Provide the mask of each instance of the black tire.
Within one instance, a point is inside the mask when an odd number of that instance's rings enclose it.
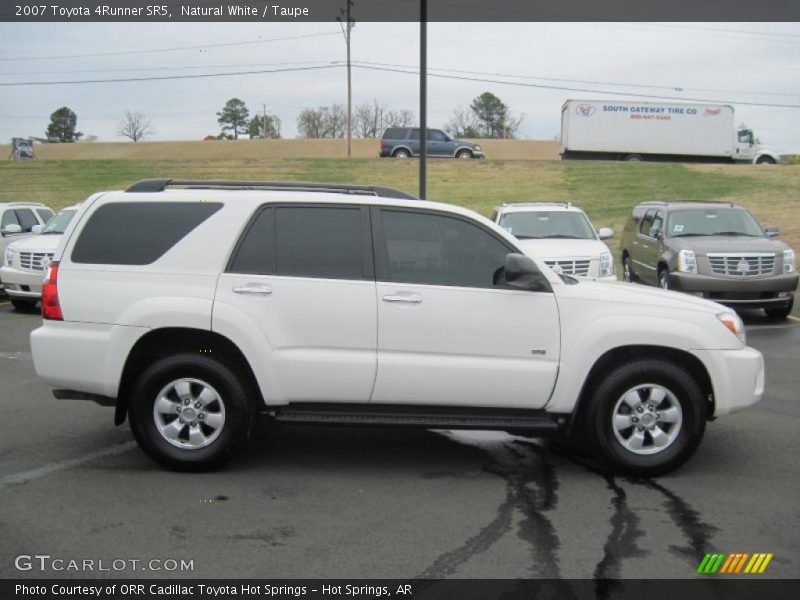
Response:
[[[669,280],[669,271],[665,266],[661,266],[658,271],[658,285],[663,289],[668,290],[670,289]]]
[[[11,297],[10,301],[14,309],[19,310],[28,311],[34,308],[38,300],[34,299],[12,298]]]
[[[769,308],[765,308],[765,312],[768,318],[778,320],[786,319],[791,313],[793,308],[794,298],[792,297],[787,305],[780,307]]]
[[[396,150],[395,150],[392,155],[395,158],[401,159],[405,159],[410,158],[411,155],[409,151],[405,149],[401,148]]]
[[[772,158],[768,156],[762,156],[757,160],[756,164],[762,165],[766,164],[768,165],[772,165],[776,164],[775,160]]]
[[[644,160],[641,154],[629,154],[625,156],[624,160],[630,162],[643,162]]]
[[[136,382],[130,398],[129,413],[131,428],[137,442],[144,452],[158,463],[173,470],[195,472],[213,469],[227,462],[239,452],[249,437],[253,424],[255,411],[246,386],[242,383],[243,379],[236,370],[217,360],[196,354],[179,354],[162,359],[145,369]],[[169,441],[159,430],[154,413],[154,408],[163,390],[173,382],[184,379],[196,380],[216,391],[224,410],[224,419],[214,440],[202,447],[192,448],[178,447]],[[209,404],[210,410],[219,412],[219,406]],[[183,431],[187,433],[192,430],[187,426]]]
[[[615,471],[626,475],[648,477],[663,475],[681,466],[693,455],[703,438],[708,414],[708,404],[699,385],[688,371],[677,364],[663,360],[646,358],[632,361],[617,368],[602,380],[593,393],[585,415],[584,427],[595,453]],[[617,405],[627,392],[639,386],[645,387],[650,385],[661,387],[669,391],[680,406],[681,421],[672,441],[661,450],[655,450],[652,436],[648,437],[652,454],[638,454],[625,447],[615,433],[613,424]]]
[[[463,150],[459,150],[456,154],[455,157],[459,159],[471,159],[474,157],[473,153],[469,150],[465,149],[461,149]]]
[[[633,283],[638,281],[638,278],[635,273],[630,257],[626,254],[622,259],[623,271],[623,280],[627,282]]]

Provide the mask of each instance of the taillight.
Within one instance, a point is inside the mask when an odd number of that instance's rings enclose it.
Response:
[[[63,320],[63,316],[60,305],[57,290],[57,280],[59,261],[50,262],[43,285],[41,299],[42,315],[44,319],[57,320]]]
[[[383,147],[384,149],[385,143],[384,139],[380,139],[380,148],[382,151]]]

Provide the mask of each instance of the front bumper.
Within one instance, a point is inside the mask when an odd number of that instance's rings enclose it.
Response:
[[[783,274],[770,277],[749,278],[741,277],[723,277],[689,273],[673,272],[669,276],[671,289],[694,294],[725,305],[758,308],[786,306],[792,299],[793,294],[798,284],[798,273]]]
[[[4,266],[0,268],[0,280],[2,280],[5,291],[8,296],[14,298],[40,298],[44,275],[43,271],[30,271],[17,269],[13,267]]]
[[[765,375],[763,357],[760,352],[750,347],[746,347],[736,350],[695,350],[691,351],[708,369],[714,390],[714,416],[722,416],[743,409],[760,401],[765,390]]]

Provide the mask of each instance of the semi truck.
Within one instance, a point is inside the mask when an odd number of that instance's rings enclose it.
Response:
[[[595,159],[640,161],[644,160],[730,162],[760,164],[775,164],[779,162],[779,154],[757,144],[752,130],[743,125],[736,127],[734,123],[734,107],[727,105],[693,104],[658,102],[633,102],[613,100],[577,100],[569,99],[562,105],[561,122],[561,159]]]

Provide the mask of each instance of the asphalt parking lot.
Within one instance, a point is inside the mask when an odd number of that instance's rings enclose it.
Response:
[[[113,410],[82,401],[56,401],[34,372],[27,335],[41,321],[37,312],[18,313],[0,299],[0,531],[0,578],[84,577],[401,578],[431,577],[510,578],[691,578],[705,552],[767,552],[775,554],[763,577],[800,578],[800,512],[797,505],[800,486],[800,317],[775,325],[756,315],[747,317],[749,343],[764,353],[768,370],[765,400],[754,408],[711,423],[697,456],[676,473],[653,481],[608,477],[587,459],[563,454],[542,442],[500,433],[259,426],[256,438],[238,459],[220,472],[196,475],[167,472],[149,460],[135,447],[128,426],[113,427]],[[67,560],[126,561],[123,570],[85,572],[15,569],[15,556],[39,554]],[[192,571],[146,571],[141,564],[154,559],[193,560]]]

